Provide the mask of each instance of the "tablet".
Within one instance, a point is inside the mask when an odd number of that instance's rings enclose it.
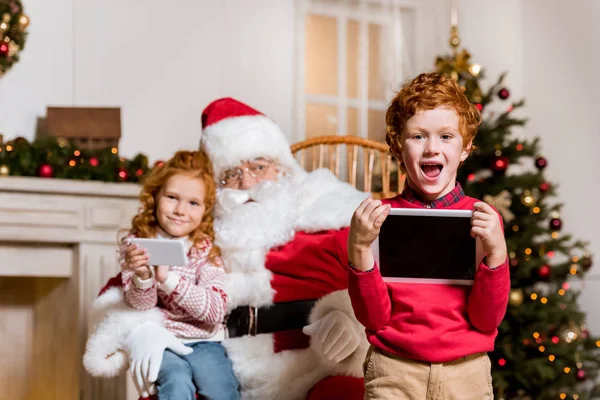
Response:
[[[185,248],[183,241],[179,240],[159,239],[133,238],[131,242],[141,248],[145,249],[147,254],[149,255],[149,265],[156,266],[160,265],[169,266],[183,266],[187,265],[187,260]]]
[[[388,282],[405,282],[437,284],[473,285],[476,268],[476,240],[470,235],[472,210],[426,209],[415,209],[393,208],[381,227],[380,233],[373,245],[373,253],[378,264],[383,278]]]

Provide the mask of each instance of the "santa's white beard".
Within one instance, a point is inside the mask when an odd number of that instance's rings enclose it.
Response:
[[[294,227],[297,221],[297,194],[290,179],[285,177],[280,177],[276,182],[270,181],[263,181],[248,190],[220,189],[217,194],[217,199],[215,225],[215,242],[222,249],[223,254],[240,251],[244,252],[249,250],[260,249],[267,250],[273,247],[287,243],[292,239],[295,233]]]

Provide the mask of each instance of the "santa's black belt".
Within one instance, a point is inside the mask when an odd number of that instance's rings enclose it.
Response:
[[[229,337],[237,337],[245,335],[252,335],[298,329],[300,329],[308,324],[308,318],[316,300],[307,300],[305,301],[300,301],[277,303],[270,306],[260,308],[247,306],[238,307],[231,312],[227,319],[227,325]]]

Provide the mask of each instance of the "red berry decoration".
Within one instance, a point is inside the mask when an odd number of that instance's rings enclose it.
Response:
[[[535,165],[539,170],[543,170],[547,165],[547,161],[546,159],[542,157],[538,157],[535,161]]]
[[[40,177],[45,178],[49,178],[53,177],[54,172],[53,167],[49,164],[42,164],[38,167],[37,171],[37,175]]]
[[[539,277],[543,279],[548,279],[550,276],[551,270],[549,266],[548,265],[544,265],[539,268],[538,273]]]
[[[128,173],[125,169],[121,168],[119,168],[117,173],[120,181],[127,181],[128,177]]]
[[[552,218],[550,221],[550,229],[553,231],[559,231],[562,227],[562,223],[561,219],[557,218]]]
[[[510,92],[506,88],[502,88],[498,93],[498,97],[503,100],[505,100],[510,96]]]
[[[540,191],[545,193],[546,192],[550,189],[550,184],[548,182],[544,182],[540,184],[539,189]]]
[[[509,165],[509,161],[508,157],[504,156],[495,156],[492,160],[492,162],[490,168],[494,171],[498,173],[505,173]]]

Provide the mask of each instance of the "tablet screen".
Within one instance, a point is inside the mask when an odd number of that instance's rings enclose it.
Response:
[[[373,250],[384,280],[391,282],[398,281],[468,285],[473,283],[476,267],[476,240],[470,236],[472,210],[392,209],[381,229],[378,239],[374,244]]]

